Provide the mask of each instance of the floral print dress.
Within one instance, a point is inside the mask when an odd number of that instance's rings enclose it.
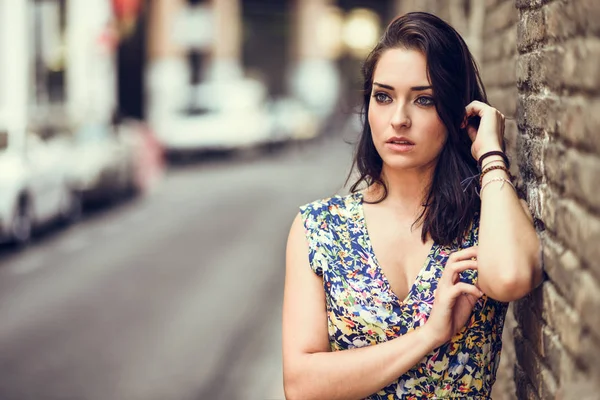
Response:
[[[316,201],[300,207],[309,247],[309,261],[312,270],[323,279],[328,319],[328,329],[331,351],[338,351],[377,344],[401,336],[425,323],[433,305],[434,293],[449,255],[453,252],[478,244],[478,221],[474,221],[468,235],[449,246],[433,245],[426,261],[404,300],[400,300],[392,291],[390,285],[379,266],[371,245],[363,213],[363,197],[360,191],[352,194]],[[466,326],[448,342],[427,355],[416,365],[393,383],[367,398],[368,400],[415,399],[489,399],[500,359],[502,333],[507,304],[496,301],[484,295],[478,301]],[[477,277],[476,271],[467,271],[461,274],[461,281],[474,283]]]

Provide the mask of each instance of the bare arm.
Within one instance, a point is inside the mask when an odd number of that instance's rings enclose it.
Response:
[[[517,194],[509,184],[499,180],[508,178],[508,174],[502,170],[493,170],[484,175],[481,192],[481,206],[479,234],[478,264],[479,268],[478,285],[483,292],[493,299],[507,302],[521,298],[541,282],[542,277],[541,246],[533,225],[533,221],[526,203],[519,200]],[[466,108],[466,117],[476,115],[482,118],[478,128],[468,126],[468,133],[473,141],[472,150],[475,159],[479,160],[484,153],[491,151],[501,151],[501,144],[504,136],[505,118],[497,109],[478,101],[473,101]],[[502,157],[494,155],[484,159],[486,165],[503,165]]]
[[[495,299],[508,302],[521,298],[539,284],[542,278],[541,263],[541,251],[540,242],[533,226],[533,220],[525,202],[519,199],[515,191],[506,182],[503,187],[501,182],[490,182],[481,193],[481,213],[479,237],[479,250],[478,254],[479,268],[478,284],[482,291]],[[495,169],[484,176],[483,185],[495,178],[509,178],[505,171]],[[502,159],[497,156],[490,156],[486,162]],[[503,165],[500,161],[490,165]]]
[[[361,399],[378,391],[391,383],[414,366],[425,356],[449,338],[440,336],[440,325],[428,324],[396,339],[381,344],[350,350],[331,352],[328,339],[326,305],[325,296],[322,279],[311,270],[308,260],[308,248],[301,217],[297,216],[292,226],[288,240],[286,263],[286,274],[283,313],[283,356],[285,393],[288,400],[336,399]],[[448,289],[448,297],[456,298],[465,292],[472,292],[477,298],[479,291],[471,285],[454,287],[456,293],[452,294]],[[441,317],[434,319],[444,327],[453,325]]]

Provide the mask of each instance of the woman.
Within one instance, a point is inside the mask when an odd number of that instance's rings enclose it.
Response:
[[[359,176],[349,195],[316,201],[302,207],[289,232],[283,317],[284,386],[287,399],[392,399],[489,398],[500,356],[502,330],[507,303],[525,295],[541,281],[540,245],[526,203],[519,200],[510,180],[503,138],[504,116],[489,105],[473,59],[460,35],[441,19],[426,13],[409,13],[392,22],[364,64],[364,126],[355,161]]]

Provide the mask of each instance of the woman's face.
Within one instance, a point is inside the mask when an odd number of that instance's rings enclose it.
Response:
[[[447,131],[436,110],[433,90],[427,75],[427,59],[420,51],[401,49],[389,49],[382,53],[373,74],[373,84],[368,112],[368,118],[375,147],[384,162],[384,170],[388,168],[393,170],[414,168],[424,170],[435,167],[439,155],[447,139]]]

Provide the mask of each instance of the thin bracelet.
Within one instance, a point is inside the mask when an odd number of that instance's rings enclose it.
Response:
[[[510,172],[506,166],[502,165],[503,166],[497,165],[496,166],[492,166],[482,171],[480,175],[479,183],[480,187],[483,183],[483,179],[486,174],[494,170],[502,170],[506,172],[510,179],[510,176],[511,178]]]
[[[482,186],[479,192],[479,196],[481,197],[481,193],[482,193],[484,188],[488,185],[493,182],[502,182],[500,189],[502,189],[505,183],[509,183],[513,188],[515,191],[516,193],[516,189],[514,185],[509,179],[503,178],[494,178],[492,179]]]
[[[503,161],[505,160],[493,160],[491,161],[490,161],[483,165],[481,169],[482,171],[486,169],[485,168],[489,165],[493,163],[500,162],[501,162],[506,166],[505,162]]]

